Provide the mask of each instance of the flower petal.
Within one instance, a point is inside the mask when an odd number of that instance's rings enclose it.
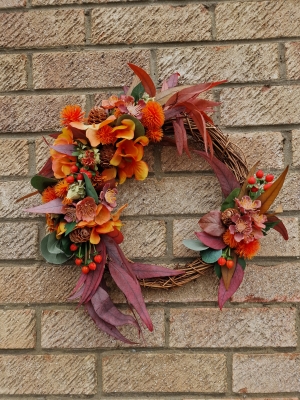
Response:
[[[110,211],[104,206],[103,206],[100,211],[96,216],[95,219],[95,223],[96,221],[97,225],[102,225],[110,220],[111,216]]]
[[[136,162],[135,163],[134,172],[136,180],[143,180],[147,178],[148,174],[148,165],[143,161],[138,161]]]
[[[99,243],[100,241],[100,236],[98,232],[96,231],[97,227],[94,227],[92,230],[90,237],[90,243],[95,245]]]
[[[121,121],[121,122],[123,126],[118,126],[114,128],[114,132],[115,130],[117,132],[116,137],[119,138],[124,138],[130,140],[134,138],[135,123],[131,120],[127,119],[125,119]]]

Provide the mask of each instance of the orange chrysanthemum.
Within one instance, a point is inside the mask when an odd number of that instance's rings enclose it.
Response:
[[[116,108],[114,111],[113,115],[117,118],[123,114],[119,109],[120,108]]]
[[[238,244],[238,242],[234,239],[234,235],[233,235],[227,230],[223,235],[223,239],[224,243],[230,247],[231,248],[236,248]]]
[[[73,203],[73,200],[69,198],[65,197],[62,201],[62,204],[65,205],[69,205]]]
[[[163,124],[165,119],[164,112],[162,106],[158,103],[154,101],[149,101],[143,109],[142,112],[142,124],[150,130],[156,130],[160,128]]]
[[[61,179],[54,187],[54,190],[57,197],[62,198],[64,198],[66,196],[69,189],[69,185],[67,181],[65,179]]]
[[[254,240],[248,243],[247,243],[243,241],[239,242],[235,250],[236,254],[240,257],[246,258],[247,259],[251,259],[256,255],[260,248],[260,244],[258,240],[256,239],[254,239]]]
[[[148,130],[146,134],[146,135],[150,141],[154,142],[158,142],[162,140],[163,134],[163,133],[162,129],[158,128],[160,129],[152,130]]]
[[[61,112],[61,125],[66,126],[70,124],[72,122],[83,122],[84,118],[84,113],[79,105],[67,105]]]
[[[46,218],[47,228],[50,233],[54,231],[56,231],[56,225],[55,221],[51,218],[51,214],[46,214]]]
[[[101,144],[103,145],[114,144],[116,141],[116,132],[113,131],[113,128],[108,125],[104,125],[106,126],[102,126],[97,132],[97,137]]]
[[[53,200],[57,199],[57,196],[55,192],[54,187],[50,186],[48,186],[42,193],[42,202],[45,203],[49,202]]]

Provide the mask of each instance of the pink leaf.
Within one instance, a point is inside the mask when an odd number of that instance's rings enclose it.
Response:
[[[218,237],[212,236],[204,232],[195,232],[195,234],[200,241],[207,246],[211,248],[216,250],[220,250],[226,247],[226,245],[223,240],[222,237]]]
[[[52,145],[50,147],[60,153],[65,154],[71,156],[72,156],[72,154],[75,150],[75,146],[73,145]]]
[[[61,199],[55,199],[48,202],[46,203],[39,206],[38,206],[24,210],[24,211],[34,213],[40,213],[44,214],[48,213],[53,214],[64,214],[63,206],[62,201]]]
[[[173,276],[179,275],[185,273],[185,271],[181,270],[174,270],[159,266],[155,265],[147,264],[136,263],[132,263],[131,266],[134,273],[138,279],[145,279],[158,277]]]
[[[239,263],[237,263],[234,274],[233,275],[229,287],[227,291],[224,284],[223,278],[221,278],[219,287],[218,296],[218,301],[221,311],[223,307],[227,300],[231,298],[234,293],[236,292],[243,280],[244,274],[244,272],[242,268]]]
[[[177,121],[178,120],[174,120],[172,123],[173,125],[175,141],[176,141],[177,150],[179,155],[182,155],[183,149],[183,140],[181,127]]]
[[[168,88],[172,88],[177,86],[179,77],[180,77],[180,74],[177,72],[174,73],[168,78],[167,82]]]
[[[168,89],[168,85],[165,79],[162,84],[161,92],[162,92]]]
[[[232,171],[222,162],[215,157],[211,157],[211,156],[202,151],[194,150],[194,152],[198,154],[206,160],[209,164],[213,170],[216,176],[219,181],[222,192],[226,198],[235,188],[240,188],[240,185]]]
[[[202,230],[207,233],[213,236],[220,236],[225,232],[225,228],[221,220],[221,212],[217,210],[214,210],[209,212],[209,213],[205,215],[199,220],[199,224]]]

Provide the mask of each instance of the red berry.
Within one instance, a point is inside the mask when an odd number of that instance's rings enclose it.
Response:
[[[99,253],[98,255],[94,256],[94,260],[96,263],[100,263],[102,261],[102,257]]]
[[[74,252],[78,249],[78,246],[76,244],[72,243],[70,246],[70,250]]]
[[[95,262],[91,262],[91,264],[90,262],[88,266],[90,270],[94,270],[98,267],[97,266]]]
[[[230,270],[234,265],[234,264],[233,260],[228,260],[226,261],[226,265]]]
[[[72,177],[71,175],[67,177],[66,180],[69,184],[70,184],[74,183],[75,179],[73,175]]]
[[[256,173],[256,177],[260,179],[263,178],[264,174],[265,173],[261,170],[258,170]]]
[[[256,178],[253,176],[249,178],[248,181],[249,184],[255,184],[256,182]]]
[[[71,169],[71,172],[76,173],[77,173],[79,169],[76,165],[72,165],[70,169]]]
[[[75,260],[75,264],[78,266],[80,266],[81,265],[83,260],[80,258],[76,258]]]
[[[251,192],[257,192],[259,189],[256,187],[252,187],[251,190]]]
[[[265,178],[266,182],[272,182],[274,179],[274,175],[270,174],[267,174]]]
[[[86,174],[90,180],[92,177],[92,173],[89,171],[87,171]]]
[[[84,179],[82,172],[81,174],[80,172],[77,176],[77,181],[80,181]]]
[[[83,266],[82,269],[82,273],[87,274],[89,273],[89,267],[87,266]]]
[[[80,168],[80,172],[83,173],[87,172],[88,171],[84,168]]]
[[[226,259],[224,257],[220,257],[217,261],[217,262],[220,266],[224,266],[226,263]]]
[[[263,186],[264,191],[268,190],[272,185],[272,183],[268,183]]]

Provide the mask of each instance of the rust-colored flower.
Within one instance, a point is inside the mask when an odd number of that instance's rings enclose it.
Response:
[[[84,221],[88,222],[93,221],[96,214],[97,208],[95,201],[92,197],[87,197],[77,203],[76,206],[76,216],[78,221]]]
[[[240,257],[248,259],[251,259],[256,255],[260,248],[260,244],[258,240],[256,239],[253,240],[253,241],[246,243],[245,241],[241,241],[237,246],[235,250],[236,254]]]
[[[42,202],[45,203],[49,202],[56,199],[57,197],[54,187],[50,186],[48,186],[42,193]]]
[[[162,106],[158,103],[154,101],[148,101],[146,105],[142,110],[142,124],[150,130],[156,130],[162,126],[164,122],[165,118],[164,113]]]
[[[54,190],[57,197],[62,198],[64,198],[67,194],[69,187],[69,186],[68,182],[64,179],[62,179],[54,186]]]
[[[57,227],[57,220],[56,218],[52,218],[52,215],[54,214],[46,214],[46,220],[47,228],[50,233],[54,231],[56,231]]]
[[[152,130],[147,130],[147,131],[146,135],[150,141],[154,142],[158,142],[162,140],[163,134],[163,130],[160,128]]]
[[[223,234],[223,240],[226,245],[227,245],[231,248],[237,248],[235,247],[239,244],[238,243],[234,238],[234,235],[229,232],[229,230],[225,230],[227,231]]]
[[[117,139],[115,130],[110,126],[108,125],[106,125],[102,127],[97,131],[97,136],[99,140],[99,142],[103,145],[113,144],[115,143]]]
[[[84,119],[84,113],[80,106],[78,105],[67,105],[61,112],[61,125],[66,126],[70,124],[72,122],[82,122]]]
[[[52,167],[54,174],[55,178],[64,178],[71,173],[71,166],[76,164],[77,158],[74,156],[70,156],[60,153],[54,149],[50,149],[50,153],[52,157]],[[54,142],[54,145],[68,145],[73,144],[73,135],[71,131],[67,128],[63,128],[61,133]]]

